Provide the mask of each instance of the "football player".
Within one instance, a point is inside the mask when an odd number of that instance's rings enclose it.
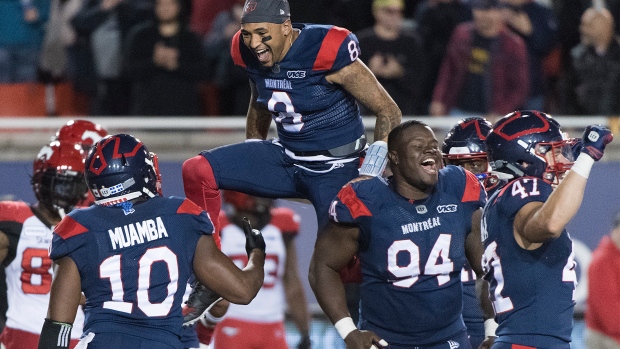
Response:
[[[492,349],[527,348],[546,348],[569,349],[573,323],[574,293],[577,280],[572,240],[565,228],[581,205],[588,177],[593,164],[602,158],[606,145],[614,139],[608,128],[598,125],[586,126],[578,158],[573,159],[573,142],[562,133],[559,123],[547,114],[532,110],[512,112],[496,122],[486,140],[487,150],[492,169],[510,176],[512,180],[490,197],[484,209],[482,224],[482,237],[485,249],[483,263],[485,278],[490,283],[490,293],[499,326],[496,330],[497,337]]]
[[[52,238],[52,227],[59,223],[64,215],[70,212],[83,197],[87,190],[84,178],[84,158],[82,148],[74,144],[53,141],[41,149],[33,163],[32,187],[37,201],[31,205],[24,202],[0,201],[0,259],[5,267],[8,305],[6,326],[3,330],[0,341],[5,349],[36,349],[39,342],[39,336],[49,302],[52,277],[52,262],[48,255],[48,251]],[[67,338],[66,347],[75,347],[81,335],[84,318],[82,310],[76,307],[73,311],[75,322],[74,330],[66,332]]]
[[[245,222],[244,231],[246,238],[245,248],[249,263],[243,270],[239,269],[216,246],[211,235],[213,227],[207,214],[188,199],[161,196],[161,182],[156,155],[148,151],[142,142],[126,133],[104,137],[95,144],[86,160],[85,170],[88,187],[96,198],[95,206],[71,212],[55,228],[49,255],[54,263],[54,276],[47,316],[42,326],[39,349],[67,348],[67,334],[73,324],[81,293],[85,295],[86,322],[80,345],[90,349],[105,348],[144,348],[157,349],[184,348],[179,338],[183,320],[181,304],[186,285],[192,273],[203,283],[232,302],[248,304],[262,286],[265,243],[260,232]]]
[[[363,349],[383,347],[406,348],[422,347],[438,349],[471,348],[462,317],[462,302],[461,270],[466,258],[479,277],[483,274],[480,262],[482,251],[479,224],[482,207],[486,201],[486,194],[479,180],[470,172],[460,167],[448,165],[442,168],[439,144],[431,128],[416,119],[402,123],[390,132],[388,143],[390,166],[393,176],[386,180],[380,176],[346,185],[340,192],[330,208],[330,224],[326,233],[318,236],[310,268],[310,281],[319,303],[349,349]],[[339,272],[357,252],[361,265],[363,278],[361,286],[360,319],[358,326],[354,324],[348,312]],[[486,298],[485,318],[492,318],[492,309]]]
[[[443,164],[460,166],[473,173],[482,182],[489,197],[499,185],[500,181],[497,175],[491,174],[487,156],[485,140],[492,127],[491,123],[482,117],[468,117],[460,121],[451,128],[445,137],[442,146]],[[463,286],[463,317],[472,348],[478,348],[485,338],[485,322],[479,299],[476,292],[476,275],[467,261],[466,261],[462,271],[461,278]],[[493,319],[489,319],[486,325],[488,335],[492,335],[496,325]]]
[[[84,157],[86,157],[93,144],[108,134],[108,132],[100,125],[87,120],[79,119],[74,120],[70,120],[57,131],[53,139],[65,143],[78,144],[84,151]],[[87,207],[93,204],[95,200],[91,192],[87,190],[83,199],[75,207]]]
[[[81,145],[84,150],[85,157],[89,151],[94,144],[109,133],[100,125],[87,120],[79,119],[74,120],[70,120],[57,131],[53,140],[57,140],[61,142],[77,144]]]
[[[241,20],[241,29],[232,39],[231,54],[235,64],[245,70],[250,79],[251,95],[247,116],[246,142],[205,151],[183,163],[183,176],[185,195],[215,217],[219,214],[221,203],[219,189],[239,191],[259,197],[308,199],[315,208],[320,232],[326,225],[331,201],[343,185],[360,175],[380,175],[385,167],[387,150],[386,141],[389,131],[401,122],[401,111],[359,57],[360,50],[356,36],[348,30],[331,25],[291,24],[288,0],[247,0]],[[373,144],[366,150],[366,135],[357,102],[362,104],[376,116]],[[201,316],[206,305],[189,307],[186,318],[188,324]],[[267,141],[271,120],[275,122],[278,138]],[[360,169],[360,160],[363,156],[365,160]]]

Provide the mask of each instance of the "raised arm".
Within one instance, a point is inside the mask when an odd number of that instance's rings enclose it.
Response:
[[[514,233],[518,243],[525,249],[536,249],[544,242],[558,237],[580,208],[583,198],[590,170],[594,162],[602,158],[605,146],[613,140],[611,133],[607,128],[601,126],[593,125],[587,127],[583,136],[583,145],[579,156],[571,169],[545,202],[531,202],[522,207],[515,216],[514,225]]]
[[[374,141],[387,141],[387,137],[390,131],[396,126],[401,123],[402,115],[399,108],[371,71],[361,60],[357,59],[356,61],[331,74],[326,76],[327,81],[341,86],[354,97],[358,102],[371,111],[377,117],[376,121],[374,135]]]

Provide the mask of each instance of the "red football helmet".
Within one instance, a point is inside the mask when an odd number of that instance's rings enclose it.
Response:
[[[238,212],[247,212],[260,213],[268,211],[271,207],[273,203],[273,199],[261,198],[252,196],[244,193],[233,191],[227,190],[223,190],[223,198],[225,202],[229,204]]]
[[[222,191],[224,200],[228,205],[228,209],[224,208],[229,219],[239,225],[241,224],[241,218],[245,216],[250,219],[253,227],[257,229],[260,229],[270,222],[271,216],[270,211],[275,200],[266,198],[256,197],[243,193],[234,191],[224,190]]]
[[[72,120],[68,122],[57,131],[55,139],[61,142],[77,144],[80,144],[84,150],[86,155],[95,142],[96,142],[108,134],[108,132],[100,125],[87,120],[77,119],[79,120]]]
[[[79,201],[85,198],[88,191],[84,177],[84,152],[79,144],[54,141],[42,148],[33,163],[33,175],[31,181],[35,195],[41,206],[51,212],[61,213],[61,209],[65,213],[70,212]]]

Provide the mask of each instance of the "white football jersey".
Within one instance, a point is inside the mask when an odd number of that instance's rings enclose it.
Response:
[[[247,321],[269,323],[283,321],[285,316],[286,304],[283,282],[286,258],[286,249],[283,238],[283,234],[297,234],[299,227],[299,216],[291,210],[286,208],[277,208],[271,210],[272,216],[271,222],[260,230],[266,243],[266,254],[264,268],[264,283],[257,295],[250,304],[246,305],[231,304],[226,314],[226,318],[232,318]],[[245,247],[245,236],[243,230],[235,224],[229,223],[224,219],[219,219],[223,226],[221,230],[221,242],[222,250],[238,267],[243,268],[247,263],[248,259]]]
[[[19,234],[18,241],[15,251],[15,257],[5,269],[6,275],[8,308],[6,326],[11,328],[38,334],[40,333],[47,315],[52,279],[52,262],[48,254],[48,249],[51,244],[52,230],[34,215],[28,205],[24,203],[2,202],[0,206],[0,210],[6,209],[18,214],[14,216],[16,223],[22,223]],[[79,339],[82,333],[84,318],[83,310],[79,309],[73,325],[71,339]],[[7,221],[7,217],[3,214],[0,220]],[[9,236],[9,232],[4,232]]]

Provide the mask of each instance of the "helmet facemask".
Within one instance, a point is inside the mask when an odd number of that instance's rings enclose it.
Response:
[[[562,141],[550,142],[541,142],[535,145],[535,154],[543,159],[547,164],[545,172],[543,174],[542,179],[554,185],[558,185],[564,177],[566,173],[572,166],[575,160],[573,154],[573,140],[560,140]]]
[[[61,217],[73,210],[76,204],[83,200],[88,190],[83,174],[75,171],[65,170],[48,169],[44,171],[36,173],[32,178],[33,188],[38,201],[46,209],[50,212],[55,212]]]

